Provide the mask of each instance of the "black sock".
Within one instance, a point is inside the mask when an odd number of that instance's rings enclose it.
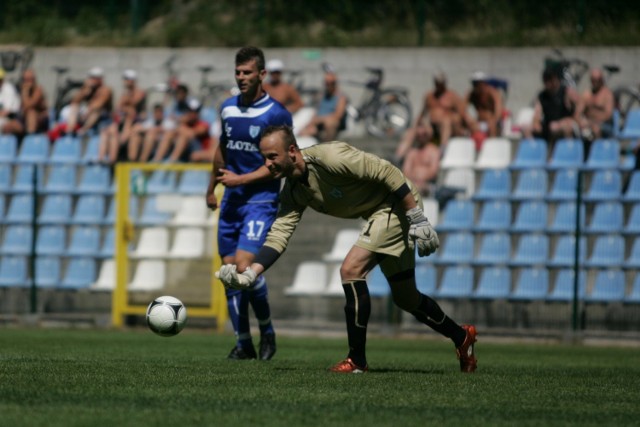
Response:
[[[457,348],[463,343],[466,337],[466,331],[446,315],[435,301],[424,294],[420,294],[421,298],[419,306],[415,310],[411,312],[419,321],[429,326],[436,331],[452,340]]]
[[[349,357],[354,363],[360,367],[367,366],[365,349],[366,343],[367,326],[371,310],[371,305],[369,291],[365,280],[354,280],[342,283],[346,299],[346,303],[344,308],[346,319],[349,349]]]

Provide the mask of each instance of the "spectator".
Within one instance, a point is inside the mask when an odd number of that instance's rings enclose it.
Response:
[[[105,85],[103,81],[104,75],[102,68],[94,67],[89,72],[84,84],[72,101],[70,105],[68,120],[66,126],[66,132],[76,132],[80,135],[83,135],[91,129],[101,128],[107,125],[111,122],[111,115],[113,107],[113,92],[111,88]]]
[[[474,72],[471,78],[472,88],[467,94],[463,111],[467,111],[468,105],[472,105],[476,112],[476,120],[470,120],[469,126],[478,146],[485,137],[494,137],[498,136],[501,130],[501,122],[503,111],[503,103],[501,93],[489,83],[487,74],[480,72]]]
[[[162,136],[166,126],[166,121],[164,113],[164,106],[160,103],[156,103],[153,107],[151,116],[144,121],[134,124],[132,129],[131,136],[128,145],[128,152],[127,156],[129,161],[136,161],[145,162],[148,160],[151,150]],[[144,150],[140,151],[143,141],[150,147],[149,151],[143,156]],[[148,135],[153,139],[148,145],[146,142]]]
[[[318,138],[321,142],[334,140],[339,131],[346,129],[346,116],[347,98],[343,93],[338,90],[338,80],[337,75],[333,72],[326,72],[324,76],[324,94],[318,105],[314,116],[304,129],[300,133],[301,136],[313,136]]]
[[[591,90],[586,90],[582,95],[576,111],[576,116],[580,125],[582,136],[588,140],[594,140],[602,137],[607,138],[613,135],[613,125],[614,97],[612,92],[605,84],[603,73],[601,69],[594,69],[590,71]]]
[[[14,85],[11,83],[5,80],[5,70],[0,67],[0,133],[19,135],[23,134],[23,127],[21,123],[18,119],[21,104],[20,97]]]
[[[282,60],[274,59],[267,62],[266,67],[269,77],[268,82],[263,83],[264,90],[274,99],[283,104],[288,111],[293,115],[303,107],[303,103],[299,94],[295,87],[288,83],[282,80],[282,74],[284,67]]]
[[[27,134],[40,133],[48,131],[49,125],[49,114],[44,89],[37,83],[35,74],[32,69],[28,69],[23,72],[20,86],[21,106],[21,119],[24,129]]]
[[[577,124],[574,117],[579,97],[575,90],[562,84],[560,78],[558,71],[551,68],[546,68],[543,73],[542,78],[544,84],[544,88],[539,94],[535,103],[533,121],[531,130],[524,129],[525,136],[530,137],[531,135],[545,139],[548,143],[553,144],[556,139],[564,137],[571,137]]]

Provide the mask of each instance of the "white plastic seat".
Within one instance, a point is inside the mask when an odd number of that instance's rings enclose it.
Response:
[[[315,109],[312,107],[303,107],[295,113],[292,118],[294,135],[298,135],[301,130],[305,128],[307,124],[311,121],[315,113]],[[300,141],[297,137],[298,145],[300,145]]]
[[[447,187],[458,188],[464,191],[464,197],[468,198],[472,196],[475,190],[475,173],[472,169],[466,168],[462,169],[454,169],[447,171],[444,180],[444,186]]]
[[[426,217],[429,221],[434,228],[438,224],[439,214],[439,204],[437,200],[432,198],[424,198],[423,201],[423,210]]]
[[[203,226],[207,225],[207,219],[208,209],[203,196],[187,196],[183,197],[178,210],[174,218],[171,220],[170,224],[180,226],[184,225],[189,226]]]
[[[329,281],[324,295],[331,296],[344,296],[344,291],[340,274],[340,265],[337,265],[332,269]]]
[[[298,147],[301,149],[307,148],[315,145],[318,144],[318,140],[314,137],[310,136],[297,136],[296,139]]]
[[[164,288],[166,280],[166,266],[164,262],[160,260],[141,260],[138,264],[132,281],[127,288],[131,291],[154,291]]]
[[[197,258],[204,255],[204,230],[200,228],[193,228],[181,228],[177,230],[174,239],[173,244],[169,253],[169,258]]]
[[[444,155],[441,164],[441,169],[462,168],[473,168],[475,161],[475,144],[473,140],[469,138],[460,137],[456,137],[450,139],[446,145]]]
[[[323,256],[323,260],[330,262],[342,262],[347,254],[358,239],[361,230],[353,229],[342,229],[337,234],[332,247],[331,251]]]
[[[508,167],[511,161],[511,142],[505,138],[487,138],[484,142],[480,151],[476,165],[476,169],[502,169]]]
[[[115,267],[115,263],[114,259],[104,260],[101,266],[97,280],[89,288],[94,291],[111,291],[115,288],[116,272]]]
[[[160,258],[168,256],[169,242],[169,232],[167,228],[163,227],[150,227],[142,229],[139,241],[137,246],[130,256],[132,258]]]
[[[327,266],[325,263],[316,261],[306,261],[299,264],[296,271],[292,285],[286,288],[284,292],[286,296],[302,296],[319,295],[323,294],[327,285]]]

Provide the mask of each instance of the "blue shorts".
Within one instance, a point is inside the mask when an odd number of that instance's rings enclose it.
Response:
[[[218,224],[218,250],[221,257],[234,255],[238,249],[256,254],[265,241],[266,236],[274,221],[277,213],[277,202],[266,203],[253,203],[241,204],[223,203],[220,212]]]

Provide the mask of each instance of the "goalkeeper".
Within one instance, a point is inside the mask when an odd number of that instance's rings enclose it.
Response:
[[[306,207],[339,218],[364,218],[366,222],[356,243],[347,255],[340,269],[341,278],[346,299],[345,309],[349,349],[348,357],[330,368],[331,372],[348,373],[360,373],[368,370],[365,348],[368,321],[371,309],[370,297],[365,277],[378,263],[390,285],[394,303],[402,309],[414,315],[417,319],[453,341],[462,372],[473,372],[476,368],[474,345],[476,338],[475,326],[468,325],[460,326],[447,316],[433,299],[416,289],[414,245],[420,256],[428,256],[439,247],[437,234],[422,211],[420,195],[398,169],[387,161],[342,142],[323,143],[300,151],[290,127],[284,126],[269,126],[262,134],[260,150],[265,159],[265,165],[275,179],[287,178],[281,193],[281,202],[277,217],[252,265],[243,272],[237,272],[234,264],[223,265],[216,275],[228,288],[245,289],[253,286],[257,277],[274,263],[284,251]]]

